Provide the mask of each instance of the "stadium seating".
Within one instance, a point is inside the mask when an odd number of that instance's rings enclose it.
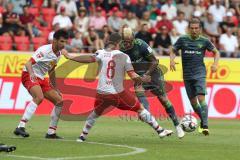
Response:
[[[34,50],[38,50],[36,49],[43,45],[47,44],[47,39],[43,37],[34,37],[32,40]]]
[[[12,50],[12,38],[9,36],[0,36],[0,50]]]
[[[29,51],[30,46],[30,42],[28,37],[26,36],[15,36],[14,39],[16,45],[16,49],[20,51]]]
[[[42,8],[41,10],[44,18],[48,23],[52,22],[53,19],[56,14],[55,10],[52,8]]]
[[[4,11],[4,9],[1,5],[0,7],[0,13],[3,13]]]
[[[29,13],[33,14],[35,17],[39,16],[39,9],[35,7],[30,7],[29,9]]]

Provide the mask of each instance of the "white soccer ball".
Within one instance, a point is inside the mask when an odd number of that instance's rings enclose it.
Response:
[[[181,123],[181,125],[184,131],[187,132],[192,132],[196,130],[194,129],[196,129],[198,125],[197,120],[194,116],[190,115],[186,115],[182,118]]]

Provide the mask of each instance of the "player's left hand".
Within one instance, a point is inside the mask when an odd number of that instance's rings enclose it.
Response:
[[[216,64],[212,64],[211,69],[212,74],[213,73],[217,71],[217,65]]]

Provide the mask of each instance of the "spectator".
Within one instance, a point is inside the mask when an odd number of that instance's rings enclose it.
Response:
[[[138,32],[137,33],[135,36],[135,38],[137,38],[141,39],[147,43],[148,45],[149,43],[149,46],[153,47],[153,41],[152,36],[149,32],[149,30],[148,32],[149,28],[147,24],[142,24],[141,26],[141,30]]]
[[[108,25],[111,32],[118,32],[121,26],[122,22],[122,18],[121,18],[117,16],[118,12],[119,11],[117,7],[114,7],[112,10],[112,14],[108,19]]]
[[[84,7],[86,10],[87,12],[89,9],[90,4],[89,0],[76,0],[76,3],[77,9],[81,9],[79,8]]]
[[[204,0],[199,0],[198,4],[197,2],[194,8],[194,11],[196,11],[200,12],[200,14],[205,16],[205,14],[207,11],[206,4],[205,6]]]
[[[7,6],[6,11],[7,9],[7,11],[3,13],[3,30],[7,32],[12,36],[17,35],[25,35],[25,31],[24,30],[21,26],[21,24],[18,14],[14,13],[13,10],[13,5],[12,3],[8,3]]]
[[[221,4],[221,0],[215,0],[213,5],[210,6],[208,10],[213,16],[215,21],[220,23],[221,21],[222,23],[223,19],[226,15],[226,8],[222,5]]]
[[[76,4],[74,0],[64,0],[60,2],[57,8],[57,12],[58,14],[62,11],[60,11],[63,6],[65,9],[66,14],[65,12],[65,14],[73,21],[76,16],[77,18],[78,13],[77,15],[77,8]]]
[[[55,23],[53,27],[53,31],[52,31],[49,33],[48,38],[49,43],[52,43],[53,41],[53,36],[56,31],[60,29],[60,27],[59,23]]]
[[[138,0],[138,2],[136,6],[135,12],[137,17],[140,19],[142,18],[144,12],[147,11],[147,5],[145,1],[146,0]]]
[[[108,25],[104,25],[106,26],[103,26],[102,32],[103,30],[102,34],[99,35],[100,39],[103,40],[104,45],[107,41],[111,33],[110,29],[109,29]]]
[[[135,13],[131,11],[128,11],[126,16],[127,17],[123,19],[122,24],[122,25],[126,25],[132,29],[133,31],[137,31],[138,22],[136,18],[135,17]]]
[[[158,32],[154,40],[154,48],[156,48],[158,52],[156,52],[160,55],[169,55],[169,51],[172,43],[171,44],[171,39],[169,34],[169,30],[168,30],[167,26],[161,26],[160,32]]]
[[[162,26],[166,26],[169,32],[170,31],[173,29],[173,25],[171,21],[167,19],[167,17],[166,12],[162,12],[161,15],[162,15],[162,19],[161,20],[157,22],[156,27],[157,30],[159,31]]]
[[[219,44],[220,42],[221,55],[224,57],[239,57],[238,48],[239,47],[237,38],[236,36],[232,34],[232,30],[231,28],[227,28],[227,29],[226,33],[222,34],[220,37]]]
[[[94,13],[94,15],[90,17],[89,22],[89,27],[93,27],[98,33],[103,31],[102,30],[102,29],[104,25],[107,25],[107,22],[105,17],[103,16],[102,15],[102,9],[101,7],[97,7],[96,9],[96,13]]]
[[[166,13],[167,15],[167,19],[169,20],[173,20],[177,15],[177,9],[173,4],[173,0],[166,0],[165,4],[162,6],[161,11]]]
[[[151,23],[150,16],[150,12],[149,11],[145,11],[143,14],[142,19],[139,20],[140,28],[138,29],[141,29],[142,24],[147,24],[149,29],[150,28],[154,25]]]
[[[159,2],[157,1],[159,0],[152,0],[151,4],[147,6],[147,8],[150,13],[150,18],[151,20],[156,22],[157,20],[157,15],[158,17],[161,13],[161,9],[160,11],[161,6]]]
[[[86,34],[86,33],[88,29],[89,17],[88,18],[86,8],[82,7],[80,7],[79,10],[79,16],[75,17],[74,23],[74,27],[77,31],[82,33],[85,34]]]
[[[13,12],[18,14],[19,15],[23,14],[23,6],[27,5],[26,0],[10,0],[8,1],[14,5]]]
[[[232,28],[232,31],[235,32],[236,30],[236,28],[232,18],[233,15],[232,12],[228,11],[225,18],[224,18],[223,22],[220,23],[220,26],[222,33],[226,33],[227,29],[228,28]]]
[[[64,29],[69,30],[71,29],[73,25],[70,19],[66,14],[65,7],[62,6],[60,9],[60,14],[56,15],[53,20],[52,24],[53,26],[57,23],[59,23],[60,27],[60,29]]]
[[[219,27],[219,23],[215,21],[214,22],[214,18],[212,14],[208,12],[207,15],[207,17],[205,21],[204,22],[204,28],[203,26],[204,31],[209,37],[216,38],[220,36],[221,31]]]
[[[189,0],[183,0],[183,3],[182,3],[178,5],[177,6],[178,10],[184,13],[184,14],[186,18],[186,19],[190,19],[192,14],[193,14],[194,8],[190,3],[189,5]]]
[[[84,52],[84,46],[82,38],[82,34],[81,32],[77,32],[76,31],[75,36],[71,41],[70,45],[67,45],[66,48],[69,52],[75,52],[79,53],[80,51],[80,53]]]
[[[175,28],[173,28],[170,34],[171,44],[171,45],[175,44],[175,43],[179,37],[180,37]]]
[[[178,14],[177,18],[174,22],[173,20],[173,25],[179,35],[183,35],[186,34],[187,29],[188,25],[188,23],[185,19],[185,15],[184,12],[180,11]]]
[[[99,37],[98,33],[95,31],[94,27],[90,27],[88,31],[88,35],[86,39],[87,41],[87,43],[89,47],[89,52],[91,53],[96,51],[97,50],[104,48],[104,46],[103,42]]]
[[[39,29],[35,26],[34,27],[34,22],[35,16],[33,14],[29,13],[29,6],[25,5],[23,8],[23,13],[24,14],[20,15],[20,20],[22,25],[27,32],[31,39],[32,38],[36,36],[40,36],[41,33]]]
[[[6,29],[6,28],[3,27],[3,18],[1,12],[0,15],[0,35],[8,35],[8,33]]]

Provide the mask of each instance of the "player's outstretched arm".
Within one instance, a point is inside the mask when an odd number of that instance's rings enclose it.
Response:
[[[217,71],[218,63],[220,56],[220,55],[219,51],[215,48],[213,51],[214,55],[214,62],[211,67],[211,70],[213,73]]]
[[[134,81],[137,86],[142,84],[144,82],[142,78],[143,77],[141,77],[136,73],[132,70],[131,71],[127,71],[128,76]]]
[[[172,71],[176,71],[176,70],[175,64],[179,64],[174,61],[174,60],[176,56],[175,50],[172,48],[170,50],[170,70]]]
[[[89,63],[96,62],[96,58],[94,54],[69,54],[66,50],[62,50],[62,55],[66,56],[64,57],[66,58],[77,62],[84,63]]]
[[[150,55],[148,58],[151,63],[151,65],[147,71],[146,71],[145,75],[149,75],[147,76],[151,75],[152,72],[156,69],[158,65],[158,61],[154,55]]]

